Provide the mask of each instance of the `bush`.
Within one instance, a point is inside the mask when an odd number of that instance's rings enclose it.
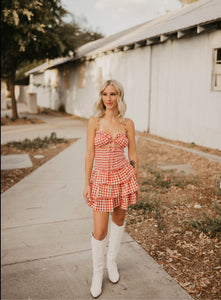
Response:
[[[214,218],[212,218],[206,214],[204,212],[201,216],[201,218],[197,219],[190,220],[188,224],[190,226],[194,228],[199,230],[199,231],[203,232],[213,238],[217,236],[220,241],[221,237],[221,207],[215,202],[214,201],[212,205],[213,205],[215,209],[215,214]]]
[[[159,232],[165,228],[165,224],[163,220],[163,217],[161,213],[161,204],[160,200],[156,197],[154,200],[148,198],[148,195],[145,195],[144,199],[141,199],[129,208],[131,212],[132,211],[134,210],[136,211],[140,210],[143,215],[149,214],[147,215],[153,215],[153,216],[157,222]]]
[[[46,137],[46,136],[43,138],[38,137],[32,140],[26,138],[26,139],[20,142],[15,141],[9,142],[4,146],[8,147],[12,147],[16,148],[20,150],[26,150],[43,148],[47,148],[49,144],[66,143],[68,141],[62,138],[57,138],[56,133],[54,132],[52,132],[50,137]]]

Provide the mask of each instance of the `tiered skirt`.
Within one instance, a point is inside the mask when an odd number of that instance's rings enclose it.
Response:
[[[96,211],[109,212],[113,212],[114,208],[119,207],[127,211],[128,205],[136,204],[137,196],[138,186],[135,169],[127,162],[124,166],[117,170],[106,170],[96,169],[93,171],[92,178],[90,185],[91,191],[91,196],[88,203],[90,207]]]

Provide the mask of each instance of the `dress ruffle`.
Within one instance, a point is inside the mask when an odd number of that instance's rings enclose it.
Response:
[[[136,177],[136,172],[134,168],[128,163],[121,168],[117,170],[94,170],[92,177],[92,180],[90,184],[91,190],[91,197],[88,203],[91,208],[98,211],[113,211],[115,207],[120,207],[126,210],[128,205],[136,203],[137,196],[136,195],[138,189],[138,185]]]
[[[91,197],[96,198],[115,198],[119,196],[119,195],[124,196],[125,196],[134,192],[137,191],[138,185],[137,187],[137,182],[135,176],[133,176],[126,182],[125,182],[118,184],[98,184],[95,182],[91,183]]]
[[[129,181],[132,176],[136,176],[136,172],[134,168],[128,163],[127,162],[124,166],[119,169],[115,170],[95,169],[92,176],[92,183],[101,184],[107,184],[114,185],[124,183],[125,181]]]
[[[120,207],[122,209],[127,210],[129,205],[135,204],[137,200],[137,197],[135,192],[133,193],[128,195],[124,197],[118,196],[120,197],[109,199],[101,198],[93,199],[92,197],[88,203],[88,204],[93,210],[98,211],[109,212],[113,212],[116,207]]]

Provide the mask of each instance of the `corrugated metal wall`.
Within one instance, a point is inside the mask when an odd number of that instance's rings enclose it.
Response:
[[[221,32],[213,32],[187,39],[169,41],[163,44],[154,45],[152,48],[152,74],[150,131],[151,133],[171,139],[187,142],[191,142],[213,148],[221,148],[221,92],[213,91],[211,86],[213,63],[213,49],[221,46]]]
[[[134,120],[136,129],[140,131],[146,131],[166,138],[190,142],[209,147],[221,149],[221,92],[211,90],[213,59],[213,49],[221,46],[221,31],[216,31],[189,38],[165,42],[151,46],[113,53],[99,57],[94,60],[76,63],[60,67],[57,83],[57,87],[49,90],[35,89],[38,94],[38,105],[57,109],[62,103],[68,113],[88,118],[93,115],[93,106],[98,97],[98,91],[101,82],[111,78],[118,80],[123,84],[125,91],[125,98],[127,105],[127,111],[126,116]],[[49,82],[54,82],[53,70],[44,72],[44,79]],[[43,80],[38,74],[33,80],[37,82]]]

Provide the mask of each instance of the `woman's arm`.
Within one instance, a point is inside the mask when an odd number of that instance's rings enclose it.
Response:
[[[129,119],[126,119],[126,123],[128,138],[129,141],[128,146],[128,154],[130,163],[135,167],[137,179],[138,179],[138,160],[136,148],[135,134],[135,130],[133,121]]]
[[[137,181],[138,183],[138,158],[136,149],[135,132],[134,124],[132,120],[128,119],[127,118],[126,123],[128,138],[129,142],[128,143],[128,154],[129,160],[131,164],[135,169],[136,171],[136,175]],[[140,193],[138,188],[137,195],[137,200],[139,200],[139,197]]]
[[[97,123],[95,117],[93,117],[89,119],[87,129],[87,146],[85,158],[85,188],[83,194],[85,200],[86,200],[87,202],[90,197],[90,180],[92,172],[93,165],[94,159],[94,139]]]

